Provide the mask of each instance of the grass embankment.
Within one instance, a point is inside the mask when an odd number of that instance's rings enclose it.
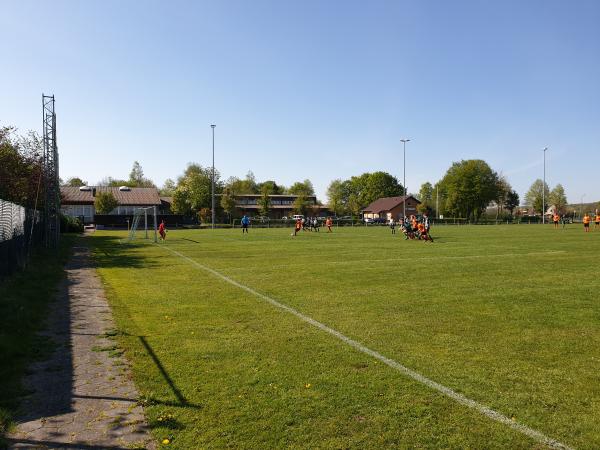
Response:
[[[441,227],[433,230],[435,244],[393,238],[386,227],[339,228],[332,234],[303,233],[292,239],[289,229],[253,230],[246,237],[238,230],[172,231],[164,245],[121,245],[116,241],[125,234],[102,232],[91,239],[120,332],[120,342],[133,363],[134,377],[146,405],[148,418],[158,440],[169,439],[169,447],[185,449],[210,447],[259,448],[437,447],[448,448],[521,448],[542,447],[535,441],[439,394],[253,295],[197,267],[162,247],[166,246],[245,285],[294,308],[422,374],[570,446],[585,448],[600,448],[600,316],[598,262],[600,251],[600,231],[585,234],[579,225],[557,230],[550,225],[516,225]]]
[[[40,250],[34,254],[26,270],[14,274],[0,281],[0,447],[7,444],[2,442],[2,437],[7,432],[23,391],[21,381],[29,363],[47,354],[52,346],[47,340],[36,334],[42,329],[49,305],[56,293],[59,283],[64,276],[64,265],[68,258],[74,237],[63,235],[59,252]]]

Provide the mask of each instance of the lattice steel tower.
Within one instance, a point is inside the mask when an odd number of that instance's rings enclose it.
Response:
[[[54,248],[58,247],[60,228],[60,201],[59,178],[59,164],[56,134],[56,126],[55,101],[54,96],[47,96],[42,94],[43,112],[43,139],[44,155],[45,203],[45,241],[47,247]]]

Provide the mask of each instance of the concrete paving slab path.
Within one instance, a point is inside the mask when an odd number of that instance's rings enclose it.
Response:
[[[17,417],[17,429],[8,436],[11,449],[82,449],[86,450],[138,448],[154,449],[156,445],[150,435],[142,407],[137,403],[138,393],[133,383],[129,366],[118,350],[114,349],[115,343],[106,333],[114,328],[112,314],[105,297],[102,284],[92,264],[89,249],[85,247],[75,247],[73,255],[66,268],[67,276],[62,284],[56,300],[51,306],[47,330],[44,335],[55,344],[56,348],[47,360],[34,363],[23,381],[30,394],[22,400],[21,415]]]

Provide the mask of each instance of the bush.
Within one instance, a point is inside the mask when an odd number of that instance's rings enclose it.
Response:
[[[81,233],[85,230],[83,224],[79,218],[68,216],[61,214],[60,219],[60,232],[63,233],[75,232],[76,233]]]

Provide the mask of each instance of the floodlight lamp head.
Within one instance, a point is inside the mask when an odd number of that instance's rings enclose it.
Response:
[[[215,124],[211,124],[211,128],[215,129],[214,128],[217,126]]]
[[[548,147],[544,147],[543,150],[544,152],[548,150]]]

